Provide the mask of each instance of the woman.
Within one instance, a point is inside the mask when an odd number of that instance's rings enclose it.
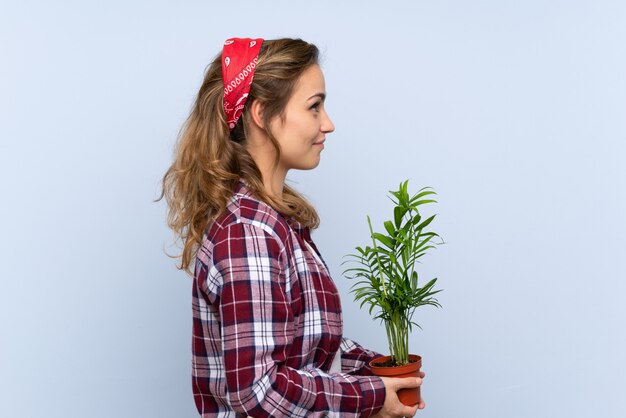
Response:
[[[202,416],[302,417],[307,416],[413,416],[423,403],[410,408],[401,404],[395,394],[399,388],[420,386],[421,378],[392,379],[372,376],[367,363],[378,355],[343,337],[339,294],[308,232],[320,224],[316,211],[303,197],[284,182],[289,169],[314,169],[319,163],[326,136],[335,129],[324,108],[325,84],[318,62],[318,48],[297,38],[272,40],[232,38],[226,41],[222,52],[209,66],[194,107],[181,134],[175,160],[163,178],[163,192],[169,203],[169,224],[184,242],[181,268],[193,273],[193,390],[196,405]]]

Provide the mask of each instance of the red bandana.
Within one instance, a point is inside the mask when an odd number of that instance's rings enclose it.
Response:
[[[252,38],[230,38],[225,41],[222,53],[222,76],[224,84],[224,94],[223,105],[226,116],[227,123],[231,131],[234,128],[241,115],[243,109],[247,99],[257,62],[258,56],[263,40],[262,38],[250,39]]]

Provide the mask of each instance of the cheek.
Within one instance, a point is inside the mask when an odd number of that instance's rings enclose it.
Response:
[[[291,118],[285,126],[284,135],[288,147],[292,150],[298,150],[303,151],[306,147],[311,145],[317,137],[319,132],[319,125],[315,119],[309,115],[303,115],[303,116]]]

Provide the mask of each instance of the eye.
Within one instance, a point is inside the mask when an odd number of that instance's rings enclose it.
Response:
[[[321,102],[317,101],[319,102],[314,103],[310,108],[310,109],[315,111],[316,112],[320,111],[319,110],[319,107],[321,103]]]

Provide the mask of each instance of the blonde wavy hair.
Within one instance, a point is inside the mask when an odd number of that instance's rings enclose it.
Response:
[[[248,105],[257,99],[263,106],[264,129],[276,149],[276,164],[280,157],[280,147],[269,128],[271,119],[278,117],[284,122],[284,110],[298,80],[302,73],[311,66],[318,63],[319,51],[317,47],[300,39],[283,38],[274,40],[265,40],[261,47],[251,89],[242,116],[231,133],[227,125],[223,105],[223,85],[220,52],[209,65],[191,112],[180,131],[173,162],[163,177],[161,199],[165,196],[169,209],[167,222],[183,245],[180,264],[178,268],[192,274],[191,268],[207,226],[219,216],[225,208],[239,180],[243,178],[257,197],[287,217],[295,219],[304,226],[314,229],[319,226],[319,217],[313,206],[301,195],[285,184],[281,200],[271,197],[264,189],[262,175],[246,148],[246,125],[249,121]]]

